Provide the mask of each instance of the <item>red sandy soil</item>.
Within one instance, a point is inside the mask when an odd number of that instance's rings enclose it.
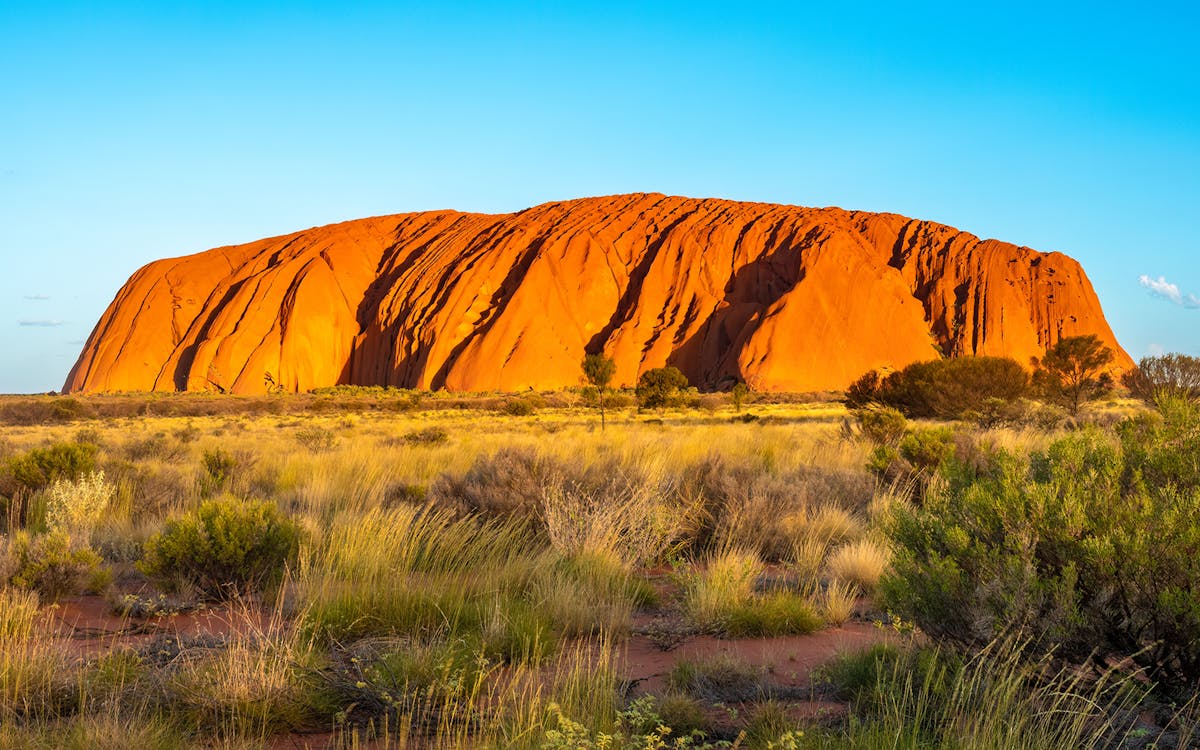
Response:
[[[825,699],[813,681],[813,671],[839,654],[897,638],[893,632],[871,623],[857,621],[807,635],[764,638],[725,639],[707,635],[683,636],[667,650],[642,633],[631,634],[617,651],[617,670],[632,686],[631,695],[662,694],[668,673],[681,660],[698,662],[725,655],[763,671],[770,686],[787,689],[790,697],[783,701],[787,712],[796,720],[830,720],[845,717],[847,705]],[[67,653],[86,660],[119,647],[139,647],[163,635],[183,638],[202,635],[221,635],[268,630],[273,617],[271,612],[247,607],[218,607],[191,613],[142,618],[114,615],[110,605],[102,596],[68,598],[43,609],[43,620],[55,636],[55,640]],[[326,732],[280,735],[267,746],[273,750],[316,750],[333,746],[335,734]],[[671,615],[667,610],[637,615],[634,624],[635,631]],[[709,714],[719,730],[731,730],[729,714],[718,710]]]
[[[237,608],[219,607],[192,612],[144,618],[115,615],[108,601],[100,596],[84,596],[64,599],[43,609],[43,621],[55,636],[55,640],[65,652],[83,658],[90,658],[120,647],[137,647],[164,635],[183,637],[202,635],[223,635],[268,630],[272,617],[271,613],[246,607]]]

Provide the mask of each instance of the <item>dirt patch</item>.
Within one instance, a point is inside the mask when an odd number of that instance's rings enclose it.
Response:
[[[272,613],[249,607],[215,607],[193,612],[141,618],[114,613],[110,603],[101,596],[81,596],[62,600],[43,609],[41,623],[54,638],[54,642],[68,654],[82,659],[93,658],[119,648],[139,648],[165,635],[183,639],[205,636],[221,637],[268,630],[275,618]]]
[[[618,666],[637,693],[661,693],[666,687],[666,678],[678,662],[685,661],[701,662],[724,656],[764,671],[770,684],[792,691],[812,688],[812,672],[840,653],[858,651],[880,642],[894,641],[897,637],[892,631],[869,623],[853,622],[841,627],[828,629],[811,634],[762,638],[727,639],[706,635],[681,636],[681,640],[672,648],[664,649],[660,638],[640,634],[631,636],[618,654]]]

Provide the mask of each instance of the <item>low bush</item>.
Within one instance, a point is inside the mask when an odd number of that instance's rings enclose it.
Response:
[[[300,540],[300,528],[269,502],[248,502],[230,498],[205,501],[196,510],[168,524],[164,530],[147,541],[139,568],[171,592],[183,585],[193,586],[207,598],[221,599],[258,590],[280,578],[286,565],[295,558]]]
[[[54,444],[44,448],[35,448],[24,454],[9,457],[0,471],[0,493],[10,497],[19,490],[34,492],[42,490],[57,480],[74,480],[82,475],[95,469],[97,446],[89,443],[64,442]]]
[[[206,483],[213,488],[218,488],[227,484],[231,478],[237,466],[237,459],[228,452],[220,448],[216,448],[203,451],[202,462],[206,475]]]
[[[12,559],[8,565],[11,584],[20,588],[36,591],[46,598],[55,599],[87,592],[97,593],[107,587],[111,580],[111,573],[104,565],[100,556],[88,547],[73,547],[69,536],[64,531],[54,531],[44,535],[31,535],[24,531],[15,533],[8,543],[7,555]]]
[[[744,747],[748,750],[784,750],[788,748],[797,748],[797,743],[804,734],[797,726],[797,722],[788,716],[784,705],[774,700],[769,700],[757,706],[748,718],[744,732]]]
[[[906,433],[908,427],[907,420],[899,410],[889,407],[871,405],[856,410],[854,414],[862,434],[866,439],[875,444],[893,446],[897,445]]]
[[[522,447],[505,447],[490,455],[479,456],[463,476],[444,474],[438,477],[430,488],[429,495],[435,500],[471,513],[533,517],[537,514],[544,488],[560,470],[557,464],[536,450]]]
[[[835,699],[847,702],[853,702],[874,688],[882,675],[892,671],[892,666],[903,656],[901,651],[896,645],[878,643],[861,650],[839,653],[836,657],[819,668],[814,674],[816,681],[825,687]]]
[[[538,407],[534,400],[529,398],[518,397],[518,398],[507,399],[500,411],[509,416],[521,417],[526,416],[531,416],[537,411]]]
[[[975,647],[1011,633],[1024,633],[1032,652],[1054,645],[1061,657],[1082,661],[1097,652],[1102,660],[1129,659],[1169,691],[1195,685],[1200,676],[1200,654],[1190,645],[1200,641],[1200,607],[1193,592],[1200,575],[1200,522],[1200,407],[1182,402],[1162,416],[1144,417],[1122,424],[1119,443],[1095,430],[1086,430],[1055,442],[1045,451],[1025,457],[999,453],[983,473],[950,472],[944,486],[926,496],[923,508],[896,507],[887,526],[894,545],[893,568],[880,583],[887,605],[934,637]]]
[[[265,737],[277,732],[304,728],[315,716],[321,716],[321,698],[315,676],[324,661],[311,650],[280,631],[277,622],[261,633],[231,635],[221,648],[196,649],[197,653],[182,653],[175,669],[169,670],[166,691],[177,721],[191,730],[229,737]]]
[[[448,431],[444,427],[436,426],[431,426],[424,428],[408,432],[399,438],[399,443],[410,445],[439,445],[447,442],[450,436]]]
[[[565,714],[562,706],[554,702],[549,707],[549,725],[539,746],[541,750],[667,750],[671,748],[678,750],[713,750],[730,746],[728,742],[707,742],[703,731],[684,732],[674,729],[660,713],[661,709],[652,696],[642,696],[617,713],[615,724],[610,731],[593,730]],[[590,723],[594,723],[596,717],[583,717]]]
[[[870,372],[855,382],[848,391],[847,403],[854,408],[873,402],[898,409],[910,418],[933,418],[956,419],[994,409],[997,402],[1011,402],[1026,395],[1030,387],[1030,375],[1022,365],[1012,359],[1000,357],[958,357],[911,364],[882,378]]]
[[[333,430],[319,425],[313,424],[298,429],[295,433],[295,439],[300,446],[313,453],[321,453],[331,451],[337,444],[337,435]]]
[[[103,471],[89,472],[75,481],[62,479],[54,481],[46,491],[45,508],[45,520],[48,529],[63,531],[83,541],[88,541],[92,530],[102,519],[103,515],[115,493],[115,488],[107,482]]]
[[[122,446],[122,451],[127,459],[131,461],[156,461],[168,463],[178,463],[188,456],[188,452],[181,441],[169,439],[165,434],[157,434],[146,438],[131,440]]]
[[[895,447],[888,445],[879,445],[871,452],[867,465],[868,470],[887,482],[913,482],[923,485],[955,454],[955,433],[948,427],[927,427],[910,429]]]
[[[368,721],[383,719],[391,725],[402,726],[408,721],[417,727],[438,727],[440,715],[448,708],[468,703],[479,696],[486,680],[496,668],[483,652],[477,640],[464,638],[429,638],[397,646],[386,641],[381,653],[363,653],[363,649],[343,668],[326,672],[325,681],[337,704],[348,707],[339,714],[338,720],[350,724],[362,724]]]
[[[670,737],[688,737],[697,733],[706,734],[712,730],[712,723],[700,702],[692,696],[676,693],[669,693],[658,698],[657,703],[657,713],[661,725],[671,729]]]

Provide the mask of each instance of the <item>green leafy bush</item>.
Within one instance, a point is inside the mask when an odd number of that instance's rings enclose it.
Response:
[[[503,413],[509,416],[529,416],[534,414],[538,408],[533,400],[526,398],[514,398],[506,401],[501,409]]]
[[[207,477],[207,481],[214,486],[220,486],[226,483],[232,476],[237,466],[237,459],[225,450],[217,448],[204,451],[202,461]]]
[[[914,363],[881,379],[869,373],[854,383],[848,392],[847,401],[852,407],[874,402],[898,409],[910,418],[933,418],[956,419],[994,409],[997,402],[1011,402],[1024,396],[1029,392],[1030,375],[1016,360],[1000,357],[959,357],[951,359]]]
[[[35,492],[45,488],[57,480],[74,480],[83,474],[94,470],[97,446],[89,443],[65,442],[54,444],[44,448],[35,448],[26,453],[8,458],[0,477],[0,492],[7,495],[21,489],[31,492]]]
[[[1200,409],[1183,402],[1160,417],[1138,419],[1121,425],[1119,442],[1091,429],[1057,441],[1044,452],[1025,457],[996,452],[987,468],[977,472],[948,471],[944,489],[927,494],[922,508],[895,508],[887,526],[895,548],[891,572],[881,582],[886,604],[934,637],[974,646],[1017,631],[1029,639],[1029,649],[1056,647],[1059,655],[1080,661],[1097,652],[1101,659],[1131,659],[1168,690],[1196,684],[1200,677],[1200,602],[1194,591],[1200,572],[1200,434]]]
[[[86,547],[73,547],[69,536],[64,531],[53,531],[47,534],[34,536],[22,531],[12,535],[7,553],[11,561],[2,567],[10,568],[11,584],[20,588],[37,591],[43,596],[53,599],[87,592],[94,593],[101,591],[111,582],[111,574],[97,553]]]
[[[177,590],[181,584],[193,586],[206,597],[219,599],[260,589],[281,577],[286,564],[297,554],[300,537],[299,527],[269,502],[248,502],[230,498],[205,501],[200,507],[180,519],[170,522],[164,530],[147,541],[139,568],[170,591]]]
[[[874,369],[857,378],[848,388],[844,402],[850,409],[857,409],[867,406],[877,400],[880,383],[880,374]]]
[[[671,366],[648,370],[642,373],[638,380],[635,390],[639,408],[646,409],[660,409],[679,405],[689,384],[688,380],[680,370]]]
[[[314,453],[321,453],[331,451],[337,444],[337,435],[330,429],[317,424],[313,424],[298,429],[295,434],[296,441],[307,450]]]
[[[896,446],[904,436],[907,429],[907,420],[901,412],[893,408],[873,405],[856,410],[854,414],[863,436],[874,444]]]
[[[945,427],[917,428],[907,431],[897,444],[878,444],[869,457],[867,467],[871,472],[888,481],[927,479],[938,471],[955,452],[954,431]]]

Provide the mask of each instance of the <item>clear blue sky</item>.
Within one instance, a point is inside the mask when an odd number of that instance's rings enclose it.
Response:
[[[147,261],[358,217],[436,208],[499,212],[570,197],[641,191],[898,212],[1044,250],[1062,250],[1083,262],[1120,340],[1135,358],[1160,350],[1200,354],[1200,298],[1200,240],[1200,11],[1191,3],[963,3],[750,3],[648,2],[463,4],[212,2],[165,11],[154,4],[0,2],[0,393],[57,390],[100,314],[130,273]]]

